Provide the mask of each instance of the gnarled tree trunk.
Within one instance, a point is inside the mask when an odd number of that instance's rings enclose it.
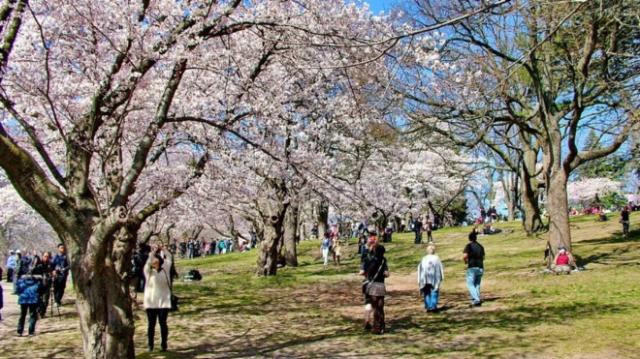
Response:
[[[284,241],[283,245],[285,262],[287,266],[292,266],[294,267],[298,265],[297,256],[297,244],[299,241],[298,229],[299,225],[299,204],[297,201],[293,201],[288,208],[285,216],[284,229]]]
[[[324,238],[325,233],[328,229],[327,227],[329,212],[329,206],[323,199],[318,205],[317,212],[318,235],[320,239]]]
[[[267,180],[265,184],[267,195],[259,201],[260,211],[262,217],[263,227],[263,240],[260,244],[257,262],[257,274],[264,276],[276,275],[280,244],[283,239],[285,217],[289,204],[286,200],[286,189],[284,181],[280,180]]]
[[[523,161],[520,168],[521,194],[521,199],[523,214],[523,227],[528,236],[530,236],[543,229],[543,225],[538,198],[538,183],[536,169],[537,157],[537,152],[533,151],[529,147],[525,146]]]

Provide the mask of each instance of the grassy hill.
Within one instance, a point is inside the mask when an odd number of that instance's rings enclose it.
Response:
[[[300,267],[283,268],[275,278],[254,277],[255,253],[237,253],[178,262],[178,270],[183,273],[192,268],[200,269],[205,279],[201,282],[176,284],[176,290],[181,299],[181,312],[170,315],[170,353],[146,353],[146,319],[140,310],[136,334],[136,343],[140,358],[229,358],[252,357],[307,358],[388,358],[411,357],[466,358],[635,358],[640,348],[640,315],[637,303],[640,296],[638,261],[640,257],[640,232],[635,230],[629,238],[621,238],[617,215],[609,222],[597,222],[591,216],[573,218],[574,252],[586,267],[586,271],[563,276],[541,274],[545,236],[526,238],[517,223],[501,223],[502,234],[479,237],[487,252],[482,292],[486,303],[480,308],[469,308],[461,254],[469,228],[452,228],[434,232],[439,254],[445,264],[445,280],[441,293],[441,304],[447,309],[437,314],[424,312],[417,289],[415,269],[424,252],[424,245],[414,245],[411,234],[395,235],[393,242],[385,245],[391,273],[386,301],[387,334],[378,337],[362,331],[362,302],[355,243],[346,248],[347,258],[341,267],[322,268],[318,241],[303,241],[300,247]],[[39,357],[78,357],[81,345],[72,305],[63,308],[63,319],[48,318],[38,323],[39,335],[32,339],[7,337],[5,326],[16,322],[10,317],[2,323],[0,343],[3,349],[0,357]],[[633,213],[632,223],[640,219],[640,214]]]

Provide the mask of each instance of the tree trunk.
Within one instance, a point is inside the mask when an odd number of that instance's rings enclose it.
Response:
[[[556,255],[558,247],[563,246],[569,251],[571,251],[571,241],[569,221],[569,214],[567,190],[567,185],[568,175],[561,170],[557,170],[552,172],[550,177],[547,182],[548,183],[547,194],[547,208],[549,215],[550,222],[549,227],[549,240],[553,254]]]
[[[288,208],[285,215],[284,230],[284,256],[286,265],[295,267],[298,266],[297,255],[298,230],[299,212],[299,206],[296,200]]]
[[[289,203],[285,201],[286,195],[286,189],[283,181],[273,181],[267,185],[267,190],[270,194],[267,198],[263,198],[260,202],[263,225],[263,240],[260,245],[259,255],[257,262],[257,274],[264,276],[277,275],[277,268],[280,244],[283,239],[284,229],[284,221]]]
[[[327,227],[329,212],[329,206],[325,201],[321,201],[318,206],[317,218],[318,228],[318,235],[320,239],[324,238],[325,233],[328,229]]]
[[[528,236],[530,236],[539,231],[543,228],[542,218],[537,195],[537,189],[531,188],[531,184],[527,185],[523,180],[522,187],[523,192],[521,198],[523,214],[523,227]]]
[[[535,169],[536,159],[533,152],[529,150],[529,153],[525,152],[525,157],[522,165],[520,178],[521,182],[521,198],[523,214],[523,227],[528,236],[530,236],[543,229],[543,225],[540,208],[538,200],[538,180],[534,177],[536,177]]]
[[[517,173],[510,170],[507,174],[502,176],[501,180],[505,194],[506,204],[508,213],[507,216],[508,221],[515,221],[515,213],[518,206],[518,200],[519,192],[518,185],[519,181]]]
[[[73,241],[66,241],[71,249],[69,253],[72,277],[76,293],[76,308],[78,312],[83,341],[84,357],[88,359],[129,358],[134,358],[134,322],[131,298],[129,292],[128,276],[131,270],[131,254],[136,238],[127,234],[123,230],[116,238],[109,241],[110,245],[104,253],[89,247],[83,256],[77,247],[74,247]]]

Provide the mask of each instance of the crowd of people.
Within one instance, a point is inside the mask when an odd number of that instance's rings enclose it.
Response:
[[[150,351],[154,350],[156,324],[160,325],[161,350],[166,352],[168,339],[168,317],[175,304],[172,289],[173,280],[177,277],[172,253],[177,249],[183,258],[194,258],[204,253],[223,254],[234,249],[231,241],[224,239],[208,242],[195,240],[183,242],[177,248],[140,244],[136,250],[132,260],[135,291],[144,293],[143,305],[147,315],[148,325],[148,346]],[[6,262],[6,282],[15,284],[13,290],[18,297],[20,312],[17,328],[17,335],[23,336],[27,313],[29,317],[28,335],[33,336],[38,319],[45,317],[50,300],[59,307],[62,303],[69,270],[69,263],[64,245],[60,244],[54,258],[50,252],[26,254],[20,251],[12,251]],[[364,222],[351,227],[351,237],[358,237],[358,252],[360,259],[360,274],[363,278],[362,289],[364,300],[364,328],[375,334],[383,334],[385,330],[385,316],[384,309],[386,292],[385,281],[390,275],[385,248],[378,239],[378,233],[382,234],[383,243],[391,241],[386,228],[382,231],[367,227]],[[416,245],[422,242],[421,234],[426,230],[428,240],[426,254],[417,265],[417,284],[426,311],[430,313],[439,311],[440,289],[445,277],[445,269],[438,255],[432,235],[432,218],[426,216],[412,220],[408,229],[414,232]],[[485,249],[478,241],[480,223],[494,222],[497,218],[492,207],[488,212],[481,208],[479,221],[468,235],[468,241],[461,254],[466,267],[465,279],[471,307],[482,306],[481,284],[484,273]],[[320,246],[325,269],[332,255],[334,264],[340,265],[344,235],[335,224],[325,232]],[[572,254],[563,246],[554,251],[549,245],[546,252],[550,271],[557,274],[570,274],[576,267],[576,262]],[[623,235],[628,236],[630,223],[630,206],[622,209],[620,221],[623,227]],[[3,291],[0,285],[0,311],[3,303]],[[246,245],[253,248],[256,244],[253,237]]]
[[[239,237],[236,244],[231,238],[223,238],[210,240],[210,241],[198,239],[183,240],[178,245],[178,253],[181,258],[193,259],[198,257],[225,254],[237,251],[240,252],[244,252],[256,247],[257,245],[257,237],[255,233],[251,231],[249,240]]]
[[[6,261],[6,283],[13,283],[13,294],[17,295],[20,308],[20,313],[17,328],[17,336],[23,336],[27,314],[29,315],[28,336],[34,336],[38,319],[45,318],[51,301],[51,311],[53,311],[53,303],[57,306],[59,312],[65,290],[70,267],[64,244],[59,244],[57,248],[58,251],[54,257],[51,252],[46,251],[41,253],[16,250],[11,250]],[[3,295],[2,285],[0,288],[0,309],[2,309]]]

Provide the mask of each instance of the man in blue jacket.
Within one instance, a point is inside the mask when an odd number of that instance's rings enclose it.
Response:
[[[69,262],[66,253],[66,248],[61,242],[58,246],[58,253],[54,258],[52,262],[53,272],[54,277],[53,281],[54,293],[54,299],[55,303],[60,307],[62,299],[66,286],[67,278],[69,270]]]
[[[30,313],[28,333],[31,336],[35,335],[35,328],[38,317],[38,308],[40,287],[43,279],[40,277],[27,274],[18,279],[16,285],[16,291],[19,296],[18,301],[21,310],[17,328],[17,332],[18,336],[22,336],[24,328],[27,311]]]

